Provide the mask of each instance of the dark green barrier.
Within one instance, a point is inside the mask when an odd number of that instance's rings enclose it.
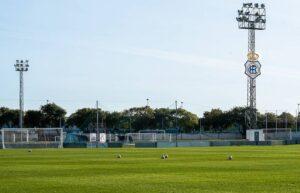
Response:
[[[107,147],[110,148],[122,148],[123,147],[123,143],[121,142],[109,142],[108,144],[107,142]]]
[[[87,147],[87,143],[64,143],[63,146],[65,148],[86,148]]]
[[[283,140],[272,140],[271,143],[271,145],[284,145],[285,144]]]
[[[135,142],[135,147],[138,148],[156,148],[157,146],[157,142],[137,142],[136,144]]]
[[[230,145],[233,146],[245,146],[252,145],[256,145],[256,142],[254,141],[230,141]]]
[[[267,145],[271,145],[271,141],[259,141],[258,140],[257,145],[262,145],[263,146]]]
[[[206,147],[210,146],[210,142],[208,141],[192,141],[190,142],[178,142],[178,147]]]
[[[230,144],[231,146],[230,141],[210,141],[210,146],[230,146]]]
[[[286,145],[292,145],[297,144],[297,140],[285,140],[284,143]]]

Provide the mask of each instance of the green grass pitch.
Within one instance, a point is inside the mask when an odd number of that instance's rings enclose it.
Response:
[[[268,146],[226,147],[190,148],[146,149],[129,148],[117,149],[35,149],[30,153],[26,149],[10,150],[0,150],[0,193],[92,193],[96,192],[103,193],[203,193],[231,193],[235,192],[248,193],[289,193],[300,192],[300,145],[292,146]],[[160,159],[161,154],[169,154],[169,159]],[[228,155],[233,155],[233,160],[227,160]],[[121,159],[116,158],[118,154],[122,155]]]

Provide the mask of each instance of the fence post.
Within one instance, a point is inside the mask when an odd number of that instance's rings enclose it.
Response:
[[[4,138],[4,129],[1,129],[2,143],[2,148],[5,149]]]
[[[60,148],[63,148],[63,143],[64,137],[63,132],[63,128],[61,128],[60,139]]]
[[[29,140],[29,132],[30,131],[26,130],[26,141],[28,144]]]

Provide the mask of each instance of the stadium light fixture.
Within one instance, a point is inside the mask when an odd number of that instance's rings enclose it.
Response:
[[[259,55],[255,51],[255,30],[265,30],[266,26],[266,12],[265,5],[256,3],[243,3],[242,8],[238,10],[238,17],[235,19],[237,20],[239,29],[244,29],[248,30],[248,55],[247,53],[248,59],[245,65],[245,73],[248,77],[247,84],[247,106],[250,109],[246,113],[246,121],[247,129],[257,129],[256,105],[256,77],[261,74],[260,69],[261,69],[261,65],[258,60]]]
[[[247,8],[252,6],[252,3],[243,3],[243,7]]]
[[[237,19],[239,26],[240,29],[249,29],[260,30],[264,30],[266,26],[265,27],[266,21],[266,14],[265,5],[263,4],[259,5],[258,3],[253,4],[251,3],[244,3],[242,8],[239,10],[238,11],[238,15]]]
[[[15,70],[19,72],[20,76],[20,82],[19,99],[19,105],[20,109],[19,122],[19,127],[22,128],[23,128],[23,122],[24,104],[24,90],[23,83],[24,85],[23,78],[23,72],[24,72],[28,71],[29,65],[29,61],[27,60],[16,60],[15,66]]]

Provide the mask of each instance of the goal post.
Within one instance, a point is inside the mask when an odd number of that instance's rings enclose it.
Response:
[[[2,147],[3,149],[10,148],[63,148],[63,139],[64,137],[62,128],[5,128],[1,129],[1,137]]]
[[[5,148],[4,145],[4,129],[1,129],[1,148],[4,149]]]

